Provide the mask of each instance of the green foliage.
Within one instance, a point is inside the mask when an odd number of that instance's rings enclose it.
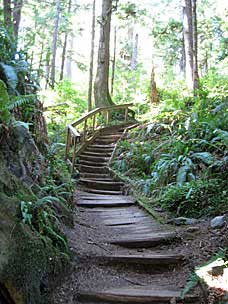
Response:
[[[153,117],[153,121],[139,127],[130,134],[128,141],[123,141],[119,146],[119,158],[113,163],[113,167],[136,181],[138,187],[144,194],[154,199],[155,203],[161,205],[167,210],[185,216],[200,216],[208,214],[216,214],[227,209],[227,198],[228,140],[228,125],[227,116],[228,104],[225,96],[221,94],[211,96],[210,87],[204,88],[199,93],[204,97],[190,97],[178,95],[176,91],[170,93],[162,92],[162,98],[166,98],[159,105],[156,111],[157,115]]]
[[[227,206],[228,201],[227,197],[228,193],[228,184],[226,180],[212,178],[208,180],[198,180],[187,183],[183,185],[172,185],[163,190],[165,192],[157,200],[158,203],[163,206],[163,208],[174,213],[186,216],[194,216],[198,217],[209,214],[219,214],[223,209],[223,213],[224,212],[228,211]]]
[[[5,123],[7,123],[9,121],[10,117],[10,113],[8,109],[9,101],[9,97],[7,92],[5,83],[1,80],[0,81],[0,122]]]

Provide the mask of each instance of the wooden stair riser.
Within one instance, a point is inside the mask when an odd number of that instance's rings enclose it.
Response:
[[[88,187],[92,189],[104,190],[119,191],[120,191],[123,185],[122,183],[116,182],[110,182],[96,181],[84,179],[82,179],[81,178],[80,183],[82,183]]]
[[[118,290],[114,292],[110,291],[94,291],[89,292],[85,291],[79,291],[77,297],[78,300],[83,302],[92,301],[98,303],[102,301],[106,303],[132,303],[144,304],[148,303],[153,304],[170,304],[173,299],[175,299],[176,303],[183,303],[185,304],[190,303],[199,304],[200,302],[198,296],[186,296],[183,300],[180,295],[181,292],[176,292],[168,291],[166,292],[157,290],[153,291],[154,290],[148,290],[151,291],[146,293],[140,292],[137,294],[136,290],[132,295],[132,291],[130,288],[129,292],[125,291],[121,292],[121,288],[118,294]]]
[[[107,163],[105,162],[98,162],[100,163],[91,161],[86,161],[82,159],[83,160],[80,160],[78,161],[79,165],[91,166],[94,167],[103,167],[107,165]]]
[[[92,152],[85,150],[83,153],[83,155],[91,157],[110,157],[112,153],[110,152],[100,151],[99,153],[93,152]]]
[[[102,163],[107,163],[109,159],[110,158],[104,157],[98,156],[100,157],[92,156],[88,156],[83,153],[83,154],[80,155],[80,160],[84,160],[89,162]]]
[[[108,195],[122,195],[122,191],[116,191],[102,190],[96,189],[86,188],[86,191],[89,193],[97,194]]]
[[[98,167],[83,165],[79,165],[79,169],[81,173],[85,172],[86,173],[103,174],[108,174],[109,172],[108,168],[104,166],[105,167],[100,167],[96,166]]]

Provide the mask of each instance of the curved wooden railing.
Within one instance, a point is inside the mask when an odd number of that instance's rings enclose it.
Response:
[[[111,115],[113,112],[117,112],[122,109],[124,114],[122,122],[128,122],[129,108],[134,104],[130,103],[129,104],[117,105],[107,107],[97,108],[87,113],[83,116],[74,122],[68,125],[66,129],[66,159],[70,161],[73,169],[74,167],[76,156],[79,155],[81,150],[85,148],[88,143],[93,140],[99,130],[110,125],[111,121]]]

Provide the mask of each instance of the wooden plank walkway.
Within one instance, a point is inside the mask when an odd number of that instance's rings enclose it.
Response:
[[[148,213],[138,206],[136,200],[132,197],[122,195],[123,183],[116,181],[110,176],[106,167],[109,158],[115,146],[116,141],[120,138],[122,130],[116,128],[105,132],[96,138],[81,155],[78,165],[80,172],[80,188],[75,195],[77,206],[77,219],[84,228],[78,232],[82,242],[80,246],[81,253],[79,266],[80,270],[78,275],[80,279],[75,291],[74,303],[85,303],[89,304],[96,303],[158,303],[201,303],[200,297],[197,290],[181,298],[181,289],[186,279],[185,270],[182,265],[186,263],[185,257],[175,247],[180,241],[176,232],[158,223]],[[76,241],[75,247],[79,246]]]

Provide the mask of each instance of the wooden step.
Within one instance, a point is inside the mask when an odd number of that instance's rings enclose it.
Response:
[[[83,207],[93,208],[100,207],[124,207],[131,206],[135,203],[133,201],[127,200],[114,200],[116,199],[110,200],[90,200],[80,199],[77,201],[77,205]]]
[[[98,149],[108,151],[109,149],[109,151],[114,149],[115,145],[116,144],[108,144],[110,145],[106,144],[99,144],[95,142],[88,147],[86,148],[89,149],[93,148],[94,149]]]
[[[100,174],[98,173],[104,174],[108,174],[109,172],[108,168],[105,166],[90,166],[81,164],[78,166],[80,173],[86,172],[84,173],[89,173]]]
[[[79,165],[87,166],[96,167],[103,167],[107,165],[107,162],[98,162],[100,163],[91,161],[86,161],[82,159],[78,161]]]
[[[88,290],[80,290],[77,295],[77,299],[82,302],[89,301],[97,302],[104,301],[110,303],[141,303],[139,304],[151,303],[149,304],[155,303],[170,304],[173,299],[175,299],[177,303],[192,303],[196,304],[199,303],[199,296],[191,294],[186,295],[182,301],[181,294],[181,290],[168,290],[171,288],[167,285],[167,291],[165,288],[164,290],[153,286],[148,286],[141,288],[115,288],[96,290],[86,291]]]
[[[93,189],[86,187],[86,191],[89,193],[97,194],[108,195],[122,195],[122,191],[118,191],[104,190]]]
[[[97,152],[93,152],[85,150],[83,153],[83,155],[87,156],[98,157],[110,157],[112,153],[111,152],[101,151]]]
[[[95,180],[104,181],[110,181],[110,182],[114,180],[109,176],[111,175],[106,174],[102,174],[86,173],[81,173],[80,176],[82,178]]]
[[[80,181],[80,183],[83,183],[87,187],[92,189],[107,190],[116,191],[120,191],[123,184],[122,182],[106,181],[98,181],[89,179],[81,178]]]
[[[106,241],[112,244],[119,245],[124,247],[133,248],[147,248],[152,247],[157,245],[161,245],[165,243],[168,243],[175,240],[177,236],[175,232],[162,232],[158,233],[151,233],[145,234],[143,233],[139,234],[135,234],[133,233],[125,236],[118,239],[108,240]]]
[[[95,145],[94,144],[89,146],[86,149],[87,152],[100,153],[98,154],[103,153],[112,153],[114,149],[114,148],[112,145],[111,147],[109,146],[107,147]]]
[[[102,163],[107,163],[109,159],[109,157],[95,156],[91,156],[85,155],[84,153],[80,155],[80,160],[84,160],[89,162]]]
[[[163,266],[168,267],[166,266],[182,263],[185,259],[186,258],[182,255],[174,254],[145,254],[147,255],[139,254],[115,254],[117,255],[96,256],[93,258],[100,263],[113,263],[118,264],[116,263],[133,264],[140,264],[158,266]]]

